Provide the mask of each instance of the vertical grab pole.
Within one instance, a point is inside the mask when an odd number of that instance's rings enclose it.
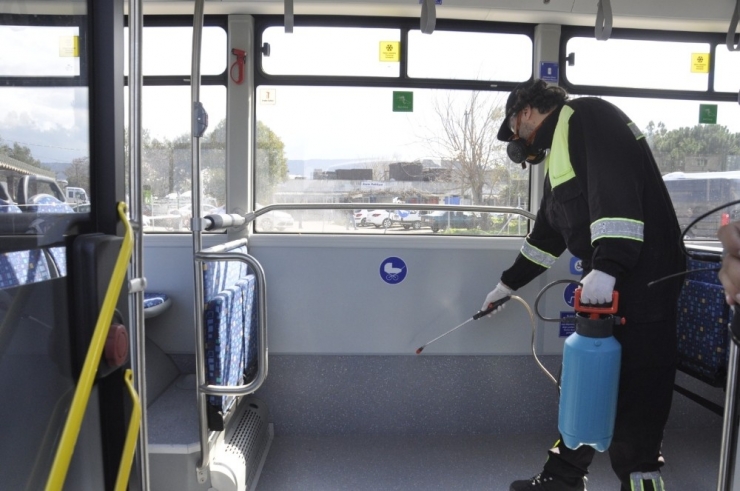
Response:
[[[133,383],[140,400],[141,407],[146,408],[146,382],[143,301],[143,292],[146,282],[143,276],[142,213],[141,142],[142,85],[142,39],[143,23],[142,0],[129,0],[129,157],[130,180],[129,184],[130,210],[134,240],[129,276],[132,280],[129,312],[133,329],[129,330],[131,353],[131,361],[134,377]],[[144,410],[141,418],[135,463],[141,490],[149,491],[149,471],[147,445],[148,437],[146,414]]]
[[[738,340],[740,340],[740,308],[734,306],[730,328],[730,345],[724,414],[719,471],[717,491],[731,491],[734,467],[733,462],[736,455],[734,446],[737,442],[735,425],[737,408],[736,406],[738,378]]]
[[[194,305],[195,323],[195,344],[197,388],[197,407],[199,423],[199,437],[201,450],[200,459],[197,464],[196,473],[199,484],[205,483],[207,479],[207,468],[210,457],[210,451],[208,437],[206,394],[199,388],[206,384],[205,375],[205,354],[201,348],[204,337],[203,328],[204,295],[202,263],[197,257],[202,248],[202,227],[200,195],[200,138],[199,123],[200,67],[202,31],[204,19],[204,0],[196,0],[193,23],[192,64],[191,69],[191,118],[192,148],[191,203],[191,224],[193,247],[195,299]]]

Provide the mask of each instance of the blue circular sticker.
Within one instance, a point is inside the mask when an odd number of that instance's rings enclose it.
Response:
[[[401,259],[397,257],[389,257],[382,262],[380,266],[380,275],[383,280],[384,281],[389,284],[397,284],[404,280],[407,272],[407,268],[405,262]]]
[[[571,283],[566,286],[563,294],[564,300],[567,305],[574,308],[575,302],[575,290],[580,286],[576,283]]]

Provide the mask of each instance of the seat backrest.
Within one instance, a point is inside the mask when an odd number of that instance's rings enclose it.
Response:
[[[717,277],[717,271],[698,271],[687,274],[678,303],[677,320],[678,350],[678,368],[687,373],[716,387],[725,386],[729,351],[727,328],[731,318],[729,307],[726,303],[723,288]],[[687,263],[687,270],[692,270],[719,267],[719,263],[689,259]]]
[[[254,275],[248,273],[248,265],[240,261],[207,261],[203,263],[205,308],[204,313],[204,334],[206,369],[206,379],[209,384],[233,386],[243,384],[246,373],[256,373],[257,359],[256,345],[258,331],[254,316],[256,295],[255,291],[256,283]],[[223,416],[232,406],[235,398],[228,396],[208,396],[209,426],[211,430],[220,430],[223,426]],[[243,245],[229,252],[247,253],[247,247]]]
[[[220,292],[226,288],[235,286],[237,281],[248,273],[248,269],[246,265],[239,261],[206,261],[203,268],[204,274],[204,300],[207,302]],[[247,250],[246,246],[241,246],[229,252],[240,252],[246,254]]]
[[[0,289],[16,287],[22,285],[48,280],[52,277],[47,263],[47,259],[42,249],[34,249],[32,250],[9,252],[0,254]]]
[[[205,354],[206,364],[206,379],[209,384],[224,385],[240,385],[244,372],[244,332],[243,313],[245,301],[241,288],[236,287],[224,289],[207,302],[204,311]],[[209,403],[220,411],[225,412],[230,408],[234,401],[234,397],[224,396],[209,396]]]

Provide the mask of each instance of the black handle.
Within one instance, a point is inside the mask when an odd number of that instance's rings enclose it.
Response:
[[[512,298],[510,295],[489,304],[487,309],[482,310],[475,314],[472,318],[475,320],[479,319],[479,318],[489,314],[497,308],[505,303]]]

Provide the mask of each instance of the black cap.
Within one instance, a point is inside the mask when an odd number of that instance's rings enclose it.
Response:
[[[539,79],[524,82],[519,84],[512,90],[507,99],[505,116],[497,134],[497,139],[501,141],[509,141],[513,135],[509,125],[510,118],[524,108],[542,92],[546,90],[547,84]]]

